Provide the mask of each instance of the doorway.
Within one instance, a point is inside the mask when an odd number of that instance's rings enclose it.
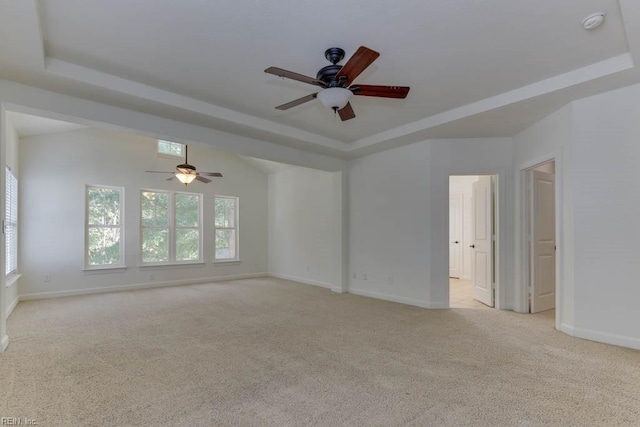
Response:
[[[449,299],[451,308],[486,308],[495,306],[495,297],[497,244],[496,235],[497,200],[496,193],[497,178],[492,175],[452,175],[449,179]]]
[[[557,288],[556,284],[557,252],[556,234],[556,162],[552,160],[533,167],[525,171],[525,257],[527,261],[525,270],[528,293],[528,312],[533,313],[546,312],[550,315],[555,315]]]

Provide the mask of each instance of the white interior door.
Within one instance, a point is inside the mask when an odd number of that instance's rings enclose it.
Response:
[[[450,241],[449,252],[449,257],[450,277],[459,278],[463,275],[462,237],[463,219],[463,195],[450,195],[449,216],[449,225],[450,229],[449,236]]]
[[[532,179],[531,204],[532,208],[531,217],[531,246],[532,260],[531,271],[531,312],[535,313],[555,308],[556,270],[555,239],[555,178],[554,174],[537,171],[533,170],[531,175]]]
[[[493,214],[492,191],[492,182],[490,176],[481,176],[478,181],[473,183],[473,230],[472,261],[474,288],[474,298],[490,307],[494,306],[492,285],[493,279]]]

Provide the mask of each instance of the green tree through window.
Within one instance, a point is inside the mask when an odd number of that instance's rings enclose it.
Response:
[[[237,228],[238,208],[238,197],[218,196],[214,200],[214,217],[215,239],[215,260],[238,260],[238,232]]]
[[[123,252],[122,237],[123,233],[122,212],[123,188],[99,186],[87,186],[87,209],[86,214],[87,231],[86,264],[88,268],[100,266],[115,266],[123,264]]]
[[[201,260],[201,220],[200,216],[202,195],[198,194],[160,191],[141,191],[141,204],[142,246],[141,251],[143,263],[165,263],[196,262]]]

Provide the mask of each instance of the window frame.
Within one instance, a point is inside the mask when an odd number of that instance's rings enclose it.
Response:
[[[157,139],[156,150],[158,157],[168,158],[175,159],[184,159],[186,150],[186,144],[178,142],[162,139]],[[165,153],[160,151],[160,147],[161,143],[166,143],[180,145],[181,148],[180,155]]]
[[[213,227],[214,231],[213,236],[213,263],[223,263],[240,262],[239,228],[239,197],[235,196],[215,195],[213,202],[214,215],[213,216]],[[227,199],[234,200],[235,204],[235,216],[234,223],[235,227],[216,227],[215,220],[216,215],[215,210],[215,199]],[[218,259],[216,256],[216,240],[217,230],[235,230],[235,258],[226,258]]]
[[[8,278],[18,275],[18,242],[19,206],[18,179],[14,174],[11,168],[5,164],[5,215],[4,220],[5,246],[5,277]],[[7,273],[6,269],[11,263],[6,261],[8,257],[15,262],[15,267]],[[13,239],[11,239],[12,247],[6,248],[10,241],[9,237],[10,227],[13,231]],[[15,211],[15,217],[13,222],[12,218]],[[15,200],[11,197],[15,194]],[[12,187],[15,182],[15,188]],[[9,212],[9,217],[6,216]]]
[[[125,259],[125,215],[125,187],[96,184],[85,184],[85,209],[84,244],[84,270],[92,270],[119,269],[126,268]],[[120,194],[120,224],[117,226],[98,226],[89,224],[89,192],[90,188],[101,188],[114,190],[118,190]],[[119,256],[120,262],[117,264],[107,264],[91,265],[89,262],[89,227],[106,228],[120,228],[120,245]]]
[[[181,191],[150,189],[142,188],[139,193],[140,199],[139,205],[140,209],[139,216],[139,228],[140,232],[139,253],[140,266],[148,267],[151,266],[166,266],[183,265],[204,264],[204,256],[203,252],[204,246],[204,238],[203,213],[204,197],[202,193],[196,193]],[[162,193],[167,194],[169,198],[168,205],[168,213],[169,257],[169,261],[151,262],[145,262],[143,255],[143,230],[146,228],[152,228],[163,229],[168,227],[150,226],[144,226],[142,222],[142,192]],[[199,201],[198,218],[198,227],[178,227],[176,219],[176,194],[184,194],[192,196],[198,196]],[[192,260],[180,261],[176,260],[176,252],[177,248],[176,229],[197,229],[199,233],[199,256],[198,260]]]

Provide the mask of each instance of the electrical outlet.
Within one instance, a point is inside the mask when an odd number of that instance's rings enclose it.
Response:
[[[357,274],[355,272],[352,274],[352,278],[355,279],[357,278]]]
[[[394,284],[394,280],[393,276],[388,276],[388,283],[389,285],[393,285]]]
[[[306,271],[309,272],[310,272],[310,267],[308,264],[306,267]]]
[[[44,282],[50,282],[52,281],[51,276],[52,275],[48,274],[44,276]]]
[[[368,278],[366,273],[364,273],[363,276],[363,280],[367,280]]]
[[[149,277],[150,282],[151,281],[155,280],[155,274],[151,273]]]

